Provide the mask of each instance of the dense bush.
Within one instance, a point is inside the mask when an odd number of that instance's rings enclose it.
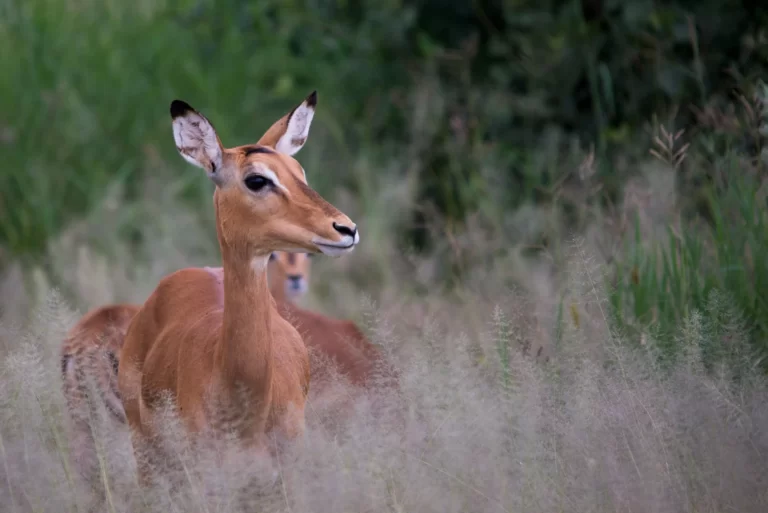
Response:
[[[691,117],[690,105],[703,109],[766,70],[765,13],[755,2],[606,2],[589,0],[534,2],[309,2],[264,1],[96,2],[89,0],[36,0],[5,3],[0,14],[0,58],[6,72],[0,82],[4,159],[0,182],[0,242],[14,254],[35,254],[71,217],[89,210],[111,180],[133,183],[146,167],[147,152],[170,152],[163,113],[170,98],[179,96],[205,107],[227,140],[258,133],[267,120],[316,87],[321,93],[320,120],[327,135],[322,153],[333,181],[355,187],[353,174],[347,172],[353,154],[362,150],[383,159],[403,151],[419,175],[421,201],[435,204],[438,213],[456,222],[481,206],[490,184],[476,172],[481,162],[491,162],[510,187],[506,208],[515,208],[525,199],[540,200],[560,177],[554,169],[543,172],[534,161],[552,129],[577,136],[584,147],[593,142],[600,153],[618,145],[624,154],[650,115],[680,105],[684,125]],[[609,165],[602,171],[615,192],[622,180]]]
[[[595,221],[594,211],[608,211],[653,145],[654,128],[663,123],[673,135],[685,127],[685,136],[668,157],[676,159],[683,144],[688,144],[685,161],[674,165],[683,225],[709,223],[688,233],[686,268],[673,272],[699,282],[675,285],[674,302],[664,301],[670,278],[655,273],[667,256],[649,253],[647,245],[614,255],[623,288],[614,295],[616,311],[633,314],[647,330],[670,332],[693,307],[701,307],[713,288],[732,293],[760,336],[767,335],[756,279],[720,270],[743,264],[742,241],[758,251],[765,246],[764,224],[745,225],[738,245],[724,243],[735,212],[762,210],[762,202],[744,203],[750,189],[761,185],[764,169],[754,164],[765,146],[753,100],[757,77],[768,71],[768,12],[753,1],[548,1],[468,2],[408,1],[323,2],[211,0],[156,1],[32,0],[5,2],[0,10],[0,109],[0,266],[15,258],[28,265],[44,258],[51,239],[103,201],[109,184],[120,184],[126,212],[114,230],[138,249],[146,236],[146,179],[189,200],[203,221],[210,222],[209,185],[179,160],[172,145],[166,112],[171,98],[183,98],[212,118],[226,145],[252,142],[270,123],[313,89],[319,90],[320,104],[311,142],[301,156],[312,183],[321,193],[346,189],[370,208],[387,217],[401,221],[394,243],[439,255],[434,279],[458,284],[472,256],[457,250],[455,240],[469,218],[506,241],[484,251],[502,253],[519,244],[554,252],[561,236]],[[381,186],[414,183],[414,198],[394,217],[382,207]],[[754,174],[735,189],[722,177],[741,170],[746,160]],[[520,228],[521,210],[548,213]],[[629,285],[632,268],[642,269],[643,286]]]
[[[753,359],[768,365],[768,305],[760,292],[768,283],[768,212],[765,189],[768,167],[768,87],[760,81],[753,97],[743,97],[731,114],[714,125],[700,127],[697,135],[682,143],[682,133],[673,134],[662,130],[650,152],[680,175],[680,187],[683,193],[694,191],[693,201],[682,201],[679,207],[692,206],[702,214],[665,227],[666,236],[647,244],[643,239],[640,216],[636,217],[632,233],[627,242],[623,259],[617,263],[613,304],[618,321],[661,340],[669,357],[679,349],[672,334],[680,324],[696,312],[707,313],[706,318],[713,323],[740,323],[752,344]],[[713,311],[712,297],[725,298],[727,303],[735,308],[726,315]],[[723,338],[719,343],[729,345]],[[711,351],[712,356],[722,351]]]

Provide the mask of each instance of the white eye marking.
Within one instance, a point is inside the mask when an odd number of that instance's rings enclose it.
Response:
[[[290,192],[279,180],[276,175],[272,170],[265,167],[260,167],[260,173],[264,175],[265,177],[270,179],[274,184],[277,187],[284,191],[288,195],[290,196]]]

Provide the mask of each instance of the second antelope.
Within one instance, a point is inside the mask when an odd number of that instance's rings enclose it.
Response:
[[[298,307],[296,301],[306,292],[310,265],[310,254],[277,252],[270,257],[269,274],[270,288],[281,316],[290,322],[301,334],[305,344],[311,351],[313,390],[319,383],[321,392],[329,377],[319,359],[329,359],[344,376],[355,386],[370,386],[377,364],[383,363],[382,355],[376,346],[370,342],[352,321],[336,319]]]
[[[335,257],[351,252],[360,239],[355,224],[307,185],[304,169],[293,157],[305,144],[314,114],[317,96],[314,92],[298,106],[273,124],[256,144],[225,149],[210,121],[183,101],[173,101],[170,110],[176,148],[187,161],[205,170],[215,186],[214,199],[217,233],[224,269],[186,268],[164,278],[135,315],[126,334],[118,372],[118,384],[137,457],[155,453],[152,441],[156,428],[153,417],[161,406],[164,393],[170,395],[186,428],[194,434],[223,427],[234,432],[245,448],[264,455],[268,448],[266,435],[273,432],[291,440],[303,432],[305,402],[309,387],[310,371],[307,349],[296,329],[279,315],[269,291],[266,273],[270,254],[275,251],[322,253]],[[140,465],[140,477],[147,478]]]

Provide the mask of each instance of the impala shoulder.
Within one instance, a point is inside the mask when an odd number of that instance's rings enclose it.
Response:
[[[217,309],[223,307],[223,274],[214,268],[204,268],[185,268],[174,272],[162,278],[144,305],[142,317],[150,316],[156,322],[164,322],[176,317],[177,312],[182,311],[194,315],[198,315],[212,308]]]
[[[112,305],[109,305],[96,308],[88,312],[68,331],[67,336],[68,338],[72,338],[82,334],[85,331],[93,328],[105,324],[108,318]]]
[[[68,331],[63,347],[64,352],[71,351],[74,347],[83,346],[98,346],[102,344],[104,337],[108,335],[112,329],[124,331],[139,308],[139,305],[127,304],[117,304],[98,307],[90,311],[85,315]]]
[[[213,268],[185,268],[176,271],[162,278],[158,283],[152,295],[156,298],[169,299],[169,296],[175,298],[196,293],[202,287],[218,286],[221,282]]]

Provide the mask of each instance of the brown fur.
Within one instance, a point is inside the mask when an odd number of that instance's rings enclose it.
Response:
[[[133,304],[116,304],[97,308],[87,313],[70,331],[62,346],[62,362],[63,390],[73,421],[71,438],[75,443],[73,455],[77,470],[89,481],[96,477],[95,449],[88,419],[82,415],[86,404],[85,388],[87,379],[92,380],[102,401],[110,412],[119,411],[109,419],[117,424],[125,424],[126,420],[117,388],[117,364],[128,326],[141,306]],[[308,254],[275,252],[268,266],[268,277],[271,293],[275,299],[280,315],[296,327],[309,351],[311,374],[310,381],[316,400],[323,402],[333,401],[332,371],[325,362],[329,361],[354,386],[369,387],[376,363],[381,361],[381,353],[352,322],[330,318],[298,307],[286,295],[286,288],[290,283],[289,276],[308,282],[311,271],[311,260]],[[209,269],[220,278],[221,268]]]
[[[63,391],[70,415],[70,439],[72,443],[72,457],[75,468],[89,485],[98,487],[98,464],[92,424],[100,406],[104,406],[108,414],[108,421],[125,424],[125,414],[117,387],[117,366],[120,351],[128,325],[140,306],[132,304],[120,304],[101,307],[88,312],[68,333],[62,345],[61,364]]]
[[[351,383],[358,386],[369,386],[376,365],[382,357],[378,348],[369,341],[353,322],[333,318],[301,308],[286,297],[286,290],[289,276],[297,276],[307,279],[310,267],[310,257],[306,254],[292,254],[277,252],[274,259],[270,261],[269,268],[270,289],[277,304],[281,316],[290,322],[301,334],[305,344],[310,350],[310,359],[313,353],[329,358],[336,366],[338,371],[348,378]],[[322,382],[325,378],[323,366],[312,364],[313,382]]]
[[[339,428],[343,431],[356,410],[355,406],[360,398],[360,392],[366,392],[374,415],[385,414],[380,420],[388,419],[396,421],[392,427],[402,425],[402,417],[391,417],[395,404],[386,399],[386,394],[399,392],[399,377],[396,369],[390,366],[377,346],[371,343],[352,321],[333,318],[301,308],[293,302],[301,295],[294,292],[289,300],[285,291],[293,291],[289,277],[308,279],[310,267],[310,255],[275,252],[270,262],[269,271],[270,287],[281,315],[299,331],[309,351],[312,376],[311,410],[325,428],[336,432]],[[379,398],[379,392],[384,392],[385,396]]]
[[[333,251],[332,255],[351,250],[358,237],[341,237],[337,226],[354,227],[352,221],[317,195],[310,195],[294,183],[306,184],[301,167],[289,154],[253,152],[246,156],[242,148],[224,149],[209,122],[185,103],[173,102],[171,109],[177,146],[184,157],[206,170],[217,187],[214,196],[217,231],[224,269],[183,269],[163,278],[130,323],[120,358],[118,384],[138,461],[148,456],[159,457],[153,445],[155,415],[162,404],[162,394],[170,395],[185,426],[192,433],[234,431],[245,448],[264,455],[268,447],[266,434],[274,433],[291,440],[303,433],[305,400],[309,389],[310,368],[307,350],[298,331],[280,316],[269,291],[266,273],[268,255],[275,250],[322,252],[329,251],[327,244],[337,244],[347,249]],[[295,153],[290,141],[297,137],[290,127],[296,108],[272,126],[257,144],[274,148],[286,148]],[[276,186],[254,193],[243,186],[246,177],[266,166],[288,191]],[[312,112],[307,109],[317,100],[312,94],[302,105],[296,132],[307,133]],[[147,468],[140,462],[140,478],[145,481]]]

